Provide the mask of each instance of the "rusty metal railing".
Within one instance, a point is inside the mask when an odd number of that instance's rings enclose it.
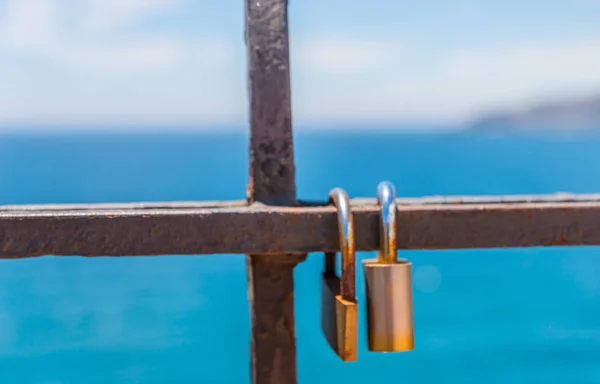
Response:
[[[7,259],[51,255],[78,256],[134,256],[176,254],[274,254],[295,255],[316,252],[337,252],[339,248],[336,210],[325,203],[298,203],[292,207],[239,202],[215,202],[58,205],[0,206],[0,258]],[[542,196],[427,198],[397,199],[398,211],[396,219],[399,230],[397,241],[399,249],[450,249],[585,245],[600,245],[600,195],[566,195]],[[357,252],[378,250],[378,209],[375,199],[352,199]],[[281,256],[271,260],[291,259],[295,256]]]
[[[13,259],[46,255],[81,256],[131,256],[185,254],[248,254],[248,285],[252,323],[251,338],[251,362],[252,382],[258,384],[277,384],[296,383],[296,363],[293,268],[311,252],[338,252],[339,246],[336,210],[325,203],[305,203],[296,200],[290,93],[287,11],[287,0],[246,0],[246,41],[248,53],[248,78],[250,101],[250,177],[247,201],[232,202],[6,206],[0,208],[0,259]],[[442,249],[553,246],[600,245],[600,195],[582,196],[560,194],[551,196],[477,197],[443,197],[398,199],[397,226],[397,244],[399,249]],[[378,208],[374,199],[354,199],[352,203],[357,251],[372,251],[378,248]]]

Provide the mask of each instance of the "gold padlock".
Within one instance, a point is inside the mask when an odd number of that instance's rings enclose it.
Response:
[[[369,350],[375,352],[400,352],[414,350],[414,335],[412,293],[411,263],[406,260],[397,258],[396,239],[396,200],[394,186],[388,182],[383,182],[378,185],[377,196],[378,203],[381,208],[380,231],[380,249],[376,260],[367,260],[363,262],[366,286],[368,342]]]
[[[356,296],[354,226],[349,198],[343,189],[337,188],[330,192],[330,201],[336,206],[338,214],[339,238],[341,253],[341,278],[336,277],[336,253],[325,253],[325,269],[322,276],[322,293],[321,326],[327,341],[330,346],[343,362],[352,362],[357,360],[358,338],[357,332],[358,324],[358,312]]]

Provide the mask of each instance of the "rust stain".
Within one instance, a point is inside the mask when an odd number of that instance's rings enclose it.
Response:
[[[553,245],[562,246],[569,245],[569,240],[566,236],[562,235],[556,240],[556,241],[552,243]]]

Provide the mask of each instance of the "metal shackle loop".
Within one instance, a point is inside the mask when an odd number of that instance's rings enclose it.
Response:
[[[334,204],[337,209],[340,248],[341,252],[341,271],[340,294],[344,300],[354,301],[356,296],[355,291],[355,247],[354,228],[353,215],[351,209],[350,201],[346,191],[340,188],[334,188],[329,195],[330,201]]]
[[[396,238],[397,234],[396,215],[397,208],[396,201],[395,188],[390,182],[384,181],[379,184],[377,190],[377,201],[381,209],[380,230],[380,250],[378,253],[378,262],[384,264],[392,264],[397,262],[397,251]]]

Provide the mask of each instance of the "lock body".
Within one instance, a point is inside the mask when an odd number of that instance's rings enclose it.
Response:
[[[393,264],[382,263],[377,260],[365,260],[363,263],[366,287],[368,345],[371,352],[397,352],[410,351],[414,349],[414,336],[412,292],[411,263],[405,260],[399,259]]]
[[[356,301],[345,300],[340,293],[340,278],[323,273],[322,280],[322,291],[321,326],[326,339],[329,345],[340,358],[343,362],[353,362],[357,360],[358,340],[357,334],[358,318],[358,307]]]

